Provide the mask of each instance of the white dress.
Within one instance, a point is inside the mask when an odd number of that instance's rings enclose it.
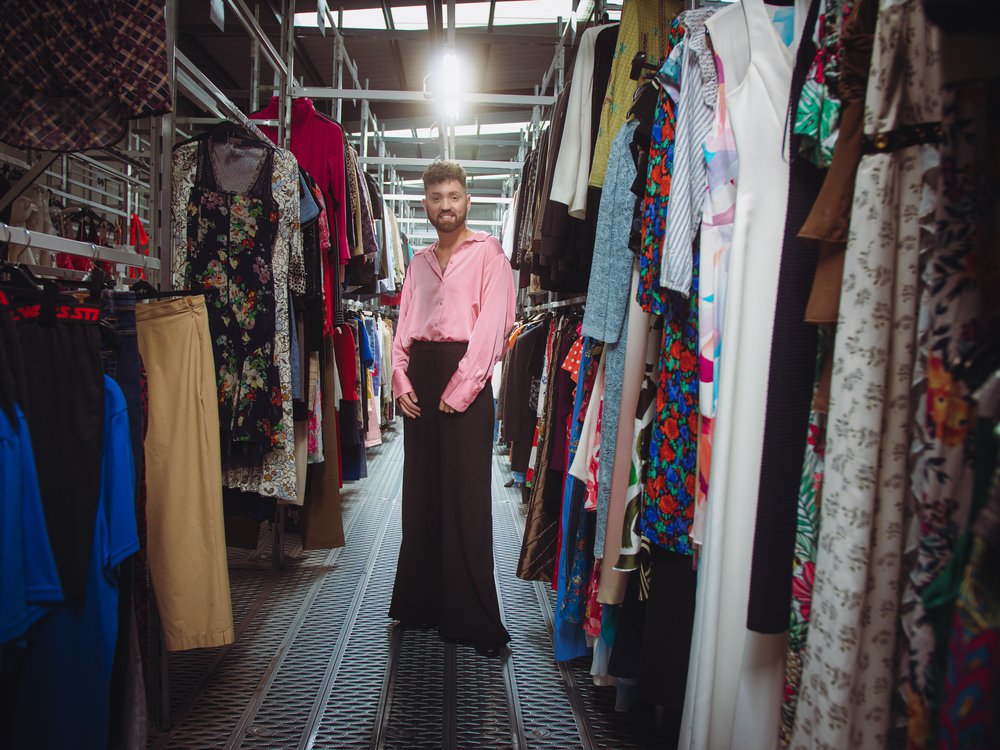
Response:
[[[693,638],[679,748],[694,750],[741,748],[764,750],[777,747],[786,635],[765,636],[747,631],[747,609],[773,324],[788,191],[788,164],[782,153],[794,58],[809,2],[796,0],[793,43],[787,47],[772,25],[768,9],[761,0],[746,0],[716,13],[707,23],[712,42],[723,67],[728,108],[740,163],[724,325],[727,332],[723,349],[703,552],[700,557]]]

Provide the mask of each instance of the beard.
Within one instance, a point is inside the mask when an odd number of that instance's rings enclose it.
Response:
[[[429,217],[429,221],[435,229],[441,232],[449,232],[454,231],[464,225],[467,215],[467,209],[463,209],[449,210],[444,212],[440,212],[433,217]]]

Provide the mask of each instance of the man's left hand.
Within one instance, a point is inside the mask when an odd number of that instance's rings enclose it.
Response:
[[[456,410],[450,406],[441,399],[439,406],[439,410],[445,413],[456,413]]]

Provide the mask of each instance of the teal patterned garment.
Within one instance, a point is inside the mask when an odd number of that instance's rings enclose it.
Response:
[[[839,132],[841,104],[837,91],[840,70],[841,34],[844,21],[849,15],[856,0],[822,0],[824,7],[817,27],[817,51],[803,88],[796,116],[794,132],[804,137],[799,150],[808,160],[821,167],[829,167]]]

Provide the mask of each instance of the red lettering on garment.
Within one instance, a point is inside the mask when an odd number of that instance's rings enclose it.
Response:
[[[60,305],[55,308],[55,319],[60,320],[66,320],[90,322],[95,322],[99,320],[100,312],[99,308],[73,305]],[[12,307],[11,311],[15,321],[33,320],[41,317],[41,304],[33,304],[29,305],[21,305]]]

